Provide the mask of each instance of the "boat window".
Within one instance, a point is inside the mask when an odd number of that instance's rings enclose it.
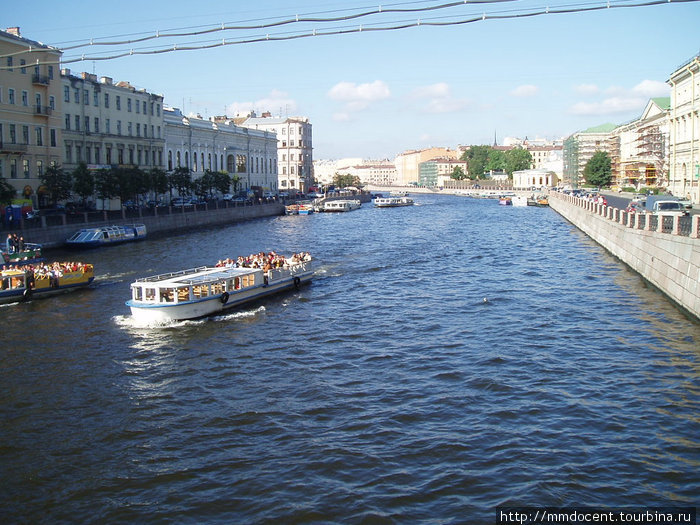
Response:
[[[165,288],[160,290],[160,302],[174,302],[174,290],[171,288]]]
[[[184,288],[179,288],[177,289],[178,295],[178,302],[189,301],[190,299],[190,291],[189,287],[182,287]]]
[[[132,290],[132,298],[135,300],[141,300],[142,294],[142,289],[139,287],[133,287]]]
[[[225,291],[224,288],[224,282],[218,282],[212,285],[212,294],[216,295],[217,294],[221,294]]]
[[[193,294],[195,298],[201,298],[208,297],[209,295],[209,289],[208,285],[196,285],[198,286],[193,286]]]
[[[155,288],[145,288],[144,290],[145,296],[145,300],[155,302],[156,298],[156,292]]]

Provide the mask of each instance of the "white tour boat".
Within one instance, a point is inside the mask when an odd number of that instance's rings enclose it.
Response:
[[[143,239],[147,236],[146,226],[143,224],[132,224],[130,225],[116,225],[81,229],[65,241],[67,245],[73,247],[94,247],[108,245],[119,244]]]
[[[408,197],[378,197],[374,199],[374,207],[395,207],[410,206],[414,205],[414,200]]]
[[[161,323],[198,318],[218,313],[278,292],[295,289],[312,280],[313,274],[311,259],[309,255],[303,261],[291,262],[283,267],[265,270],[260,268],[238,267],[201,267],[139,279],[131,284],[131,299],[125,303],[131,310],[132,316],[142,323]]]
[[[345,212],[355,210],[361,207],[361,202],[356,199],[344,199],[342,200],[331,200],[323,202],[320,208],[320,211],[325,212]]]

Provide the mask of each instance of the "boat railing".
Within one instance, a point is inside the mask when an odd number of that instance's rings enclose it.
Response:
[[[165,280],[180,276],[183,276],[203,271],[209,268],[208,266],[203,266],[189,269],[161,274],[138,279],[133,282],[137,283],[152,282],[156,282]]]

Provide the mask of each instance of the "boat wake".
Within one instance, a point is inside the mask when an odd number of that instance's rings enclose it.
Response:
[[[222,322],[253,317],[265,311],[265,306],[260,306],[251,310],[238,310],[234,312],[218,315],[214,315],[199,319],[176,321],[152,322],[146,322],[136,319],[130,315],[117,315],[112,318],[115,324],[119,327],[129,331],[133,331],[137,332],[143,329],[166,329],[198,326],[213,322]]]

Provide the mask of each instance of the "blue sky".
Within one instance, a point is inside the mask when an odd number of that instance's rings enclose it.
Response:
[[[590,0],[579,2],[518,0],[457,6],[415,13],[389,13],[387,9],[415,9],[446,4],[450,1],[401,1],[372,4],[364,0],[210,1],[162,0],[106,2],[36,0],[17,4],[3,16],[5,27],[20,26],[22,36],[61,48],[84,42],[123,41],[176,29],[188,33],[218,26],[262,24],[299,17],[329,18],[372,11],[381,5],[383,13],[339,22],[296,23],[265,29],[217,32],[201,36],[163,37],[146,42],[65,50],[64,58],[111,56],[132,49],[138,51],[235,41],[266,36],[276,37],[364,28],[360,33],[230,45],[203,50],[184,51],[64,64],[75,73],[84,71],[131,82],[135,86],[164,95],[165,103],[205,117],[251,110],[308,117],[314,126],[314,159],[347,157],[390,158],[405,150],[437,146],[454,147],[460,144],[492,144],[496,134],[500,144],[505,136],[556,139],[605,122],[622,123],[640,116],[649,98],[670,94],[665,82],[674,69],[700,52],[697,28],[700,21],[700,2],[670,3],[654,6],[500,19],[492,18],[548,9],[583,8],[604,5],[604,1]],[[374,27],[390,27],[411,22],[449,22],[476,18],[486,13],[486,19],[462,25],[431,27],[426,25],[393,31],[366,31]],[[630,1],[610,0],[612,5],[630,5]]]

